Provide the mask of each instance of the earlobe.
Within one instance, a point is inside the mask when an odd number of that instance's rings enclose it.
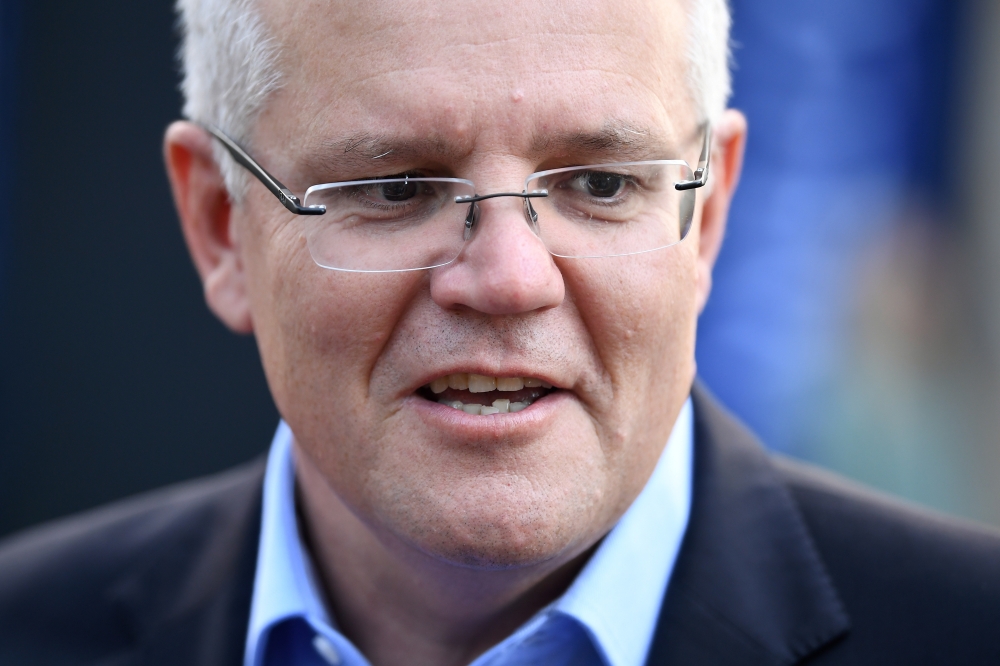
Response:
[[[185,241],[203,284],[206,301],[213,313],[228,327],[237,333],[250,333],[253,329],[247,289],[247,280],[232,220],[232,206],[222,176],[214,159],[209,135],[194,123],[179,121],[168,126],[164,141],[164,152],[167,170]]]
[[[747,131],[746,117],[738,111],[729,108],[714,126],[712,158],[709,179],[708,191],[702,211],[699,235],[699,246],[697,288],[697,305],[699,314],[707,302],[712,287],[712,271],[723,241],[730,205],[738,183],[742,167]]]

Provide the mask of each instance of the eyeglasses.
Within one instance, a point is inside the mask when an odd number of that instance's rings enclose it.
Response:
[[[525,179],[523,191],[478,195],[473,181],[455,178],[407,177],[378,178],[312,185],[306,190],[302,202],[221,130],[206,125],[205,129],[221,142],[236,161],[258,178],[292,214],[317,217],[304,221],[304,233],[312,258],[321,267],[350,272],[397,272],[436,268],[455,261],[480,224],[480,201],[500,197],[521,197],[526,222],[553,256],[575,259],[628,256],[667,248],[684,240],[691,227],[695,205],[695,190],[707,184],[711,133],[705,125],[701,157],[695,171],[683,160],[654,160],[569,167],[533,173]]]

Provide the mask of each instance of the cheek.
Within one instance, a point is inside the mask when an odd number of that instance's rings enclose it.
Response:
[[[601,260],[564,268],[564,275],[574,284],[573,295],[607,375],[605,380],[611,388],[606,412],[601,420],[608,425],[603,436],[610,442],[646,443],[657,450],[668,437],[675,416],[687,394],[694,376],[693,360],[697,306],[697,245],[688,238],[684,243],[661,251],[620,259]]]
[[[321,268],[314,263],[295,229],[289,228],[270,233],[267,244],[257,244],[248,265],[255,267],[250,277],[251,305],[255,332],[268,382],[280,413],[288,421],[296,424],[296,434],[305,441],[328,441],[332,438],[351,437],[348,424],[370,423],[369,384],[372,368],[425,277],[418,274],[369,275],[339,272]],[[325,446],[313,453],[323,459],[330,450]],[[345,432],[331,432],[339,427]]]

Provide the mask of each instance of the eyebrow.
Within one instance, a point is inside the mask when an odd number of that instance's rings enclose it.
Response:
[[[380,133],[359,132],[321,141],[301,159],[305,167],[315,173],[367,173],[373,169],[389,168],[400,163],[430,157],[444,159],[457,157],[461,151],[450,148],[443,141],[431,138],[393,137]]]
[[[606,121],[597,131],[558,132],[554,134],[542,134],[536,135],[532,144],[532,151],[540,155],[547,154],[598,156],[612,158],[621,161],[654,157],[677,157],[676,144],[661,132],[621,121]]]

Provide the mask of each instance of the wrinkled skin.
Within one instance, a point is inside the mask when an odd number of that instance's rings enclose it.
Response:
[[[256,180],[242,205],[231,207],[211,158],[208,137],[194,125],[178,122],[167,131],[166,154],[184,230],[212,310],[234,330],[255,333],[274,400],[295,434],[299,485],[309,537],[333,606],[352,637],[376,663],[462,663],[475,656],[560,592],[586,554],[636,498],[652,471],[693,381],[696,318],[705,301],[740,163],[745,129],[742,115],[729,111],[716,124],[710,187],[699,191],[694,229],[681,245],[633,257],[579,260],[553,258],[526,224],[519,199],[484,200],[477,233],[456,262],[435,270],[390,274],[353,274],[322,269],[312,261],[301,234],[308,219],[289,215]],[[685,80],[686,13],[680,2],[403,2],[272,2],[264,3],[263,16],[282,48],[283,87],[269,99],[252,137],[253,155],[300,196],[310,184],[415,171],[474,180],[479,193],[520,190],[526,174],[546,168],[611,161],[699,157],[698,118]],[[416,392],[433,379],[453,372],[540,377],[560,389],[521,413],[486,417],[464,415],[426,400]],[[422,634],[423,646],[398,644],[410,629]]]

